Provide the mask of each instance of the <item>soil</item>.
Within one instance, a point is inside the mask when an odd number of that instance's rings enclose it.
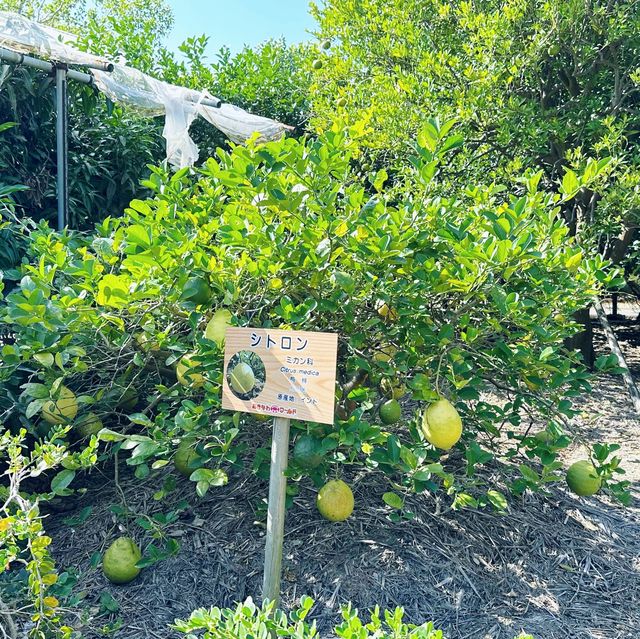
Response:
[[[415,624],[430,620],[450,639],[512,639],[524,630],[538,639],[637,639],[640,635],[640,505],[635,483],[633,503],[626,509],[603,495],[580,499],[558,484],[552,488],[550,498],[528,493],[521,499],[511,499],[507,516],[488,511],[448,510],[446,501],[429,495],[411,496],[406,504],[416,518],[399,524],[390,523],[381,495],[390,488],[385,479],[370,476],[347,475],[356,497],[356,510],[348,522],[333,524],[321,519],[314,505],[315,489],[305,483],[287,514],[283,574],[283,608],[290,609],[303,594],[316,599],[312,615],[325,635],[339,619],[341,605],[350,601],[363,612],[377,604],[389,608],[404,606],[407,619]],[[171,511],[184,498],[191,504],[166,531],[182,545],[178,554],[143,570],[137,580],[126,586],[112,586],[91,563],[92,554],[103,549],[120,533],[110,506],[120,502],[112,474],[105,468],[92,474],[87,494],[75,504],[75,511],[52,515],[47,523],[58,565],[79,575],[76,589],[83,599],[68,615],[71,625],[89,639],[103,635],[102,627],[111,623],[116,639],[167,639],[181,636],[168,625],[199,607],[229,606],[250,596],[260,598],[265,529],[256,510],[267,491],[267,483],[248,472],[231,477],[229,484],[198,500],[189,481],[178,477],[178,489],[163,503],[152,499],[162,480],[155,474],[142,481],[123,473],[119,481],[131,511],[148,514]],[[629,480],[640,480],[640,428],[620,377],[601,376],[592,393],[581,398],[582,414],[574,422],[584,438],[619,443]],[[640,325],[628,318],[616,324],[616,332],[636,374],[640,378]],[[90,504],[91,516],[80,526],[63,522]],[[104,612],[105,593],[109,593],[120,607],[116,613]],[[566,453],[566,463],[583,455],[579,445]],[[147,545],[150,538],[134,525],[134,535]],[[595,344],[600,354],[607,351],[600,333]]]

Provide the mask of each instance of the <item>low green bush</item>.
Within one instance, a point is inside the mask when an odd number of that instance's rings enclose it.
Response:
[[[303,597],[298,608],[291,611],[288,615],[280,610],[274,611],[272,603],[266,603],[261,606],[256,605],[250,598],[233,608],[196,609],[187,620],[177,620],[174,625],[175,629],[187,635],[189,639],[200,637],[204,639],[268,639],[272,637],[299,639],[314,639],[319,636],[315,621],[310,623],[307,619],[314,605],[314,601],[308,597]],[[369,612],[369,621],[362,620],[357,610],[348,603],[341,611],[342,621],[334,627],[332,634],[342,639],[445,639],[442,631],[435,628],[431,621],[418,625],[404,622],[404,611],[401,607],[381,612],[379,606]],[[529,635],[521,635],[514,639],[534,639]]]

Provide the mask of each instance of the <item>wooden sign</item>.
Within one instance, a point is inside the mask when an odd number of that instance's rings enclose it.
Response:
[[[225,352],[222,397],[222,407],[230,410],[261,414],[283,418],[332,424],[334,419],[334,408],[337,344],[337,334],[269,329],[228,327],[225,336]]]

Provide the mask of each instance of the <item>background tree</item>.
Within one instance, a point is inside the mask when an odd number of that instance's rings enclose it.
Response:
[[[636,2],[511,0],[483,0],[479,2],[428,0],[330,0],[311,9],[319,23],[318,38],[333,43],[330,49],[318,49],[313,90],[313,127],[321,129],[338,116],[350,122],[365,121],[368,127],[365,166],[404,160],[411,152],[410,141],[426,118],[433,114],[456,119],[468,145],[450,174],[452,183],[472,175],[495,181],[509,180],[525,168],[543,169],[543,185],[553,188],[569,169],[585,168],[586,157],[610,158],[606,174],[563,208],[566,220],[584,243],[591,243],[618,262],[632,243],[638,222],[640,162],[637,145],[640,116],[639,70],[640,46],[640,13]],[[574,173],[567,173],[568,189]]]

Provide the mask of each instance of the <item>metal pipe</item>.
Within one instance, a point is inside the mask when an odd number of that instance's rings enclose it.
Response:
[[[67,106],[67,70],[65,66],[57,66],[55,70],[56,88],[56,150],[57,172],[57,213],[58,231],[62,231],[68,222],[68,142],[67,131],[68,127]]]
[[[221,100],[217,98],[211,99],[204,98],[198,101],[196,100],[191,100],[191,98],[186,98],[194,102],[200,102],[198,103],[209,107],[216,108],[220,108],[222,103],[222,101]]]
[[[27,66],[38,69],[50,74],[55,70],[55,65],[47,61],[32,57],[0,47],[0,60],[12,64]],[[67,77],[85,84],[93,84],[94,80],[92,75],[74,70],[67,70]]]
[[[13,50],[0,47],[0,59],[9,63],[28,66],[40,69],[49,73],[56,65],[51,62],[37,58],[32,57]],[[78,66],[98,69],[107,72],[112,72],[114,69],[114,64],[111,62],[98,62],[94,63],[84,62],[77,62]]]

